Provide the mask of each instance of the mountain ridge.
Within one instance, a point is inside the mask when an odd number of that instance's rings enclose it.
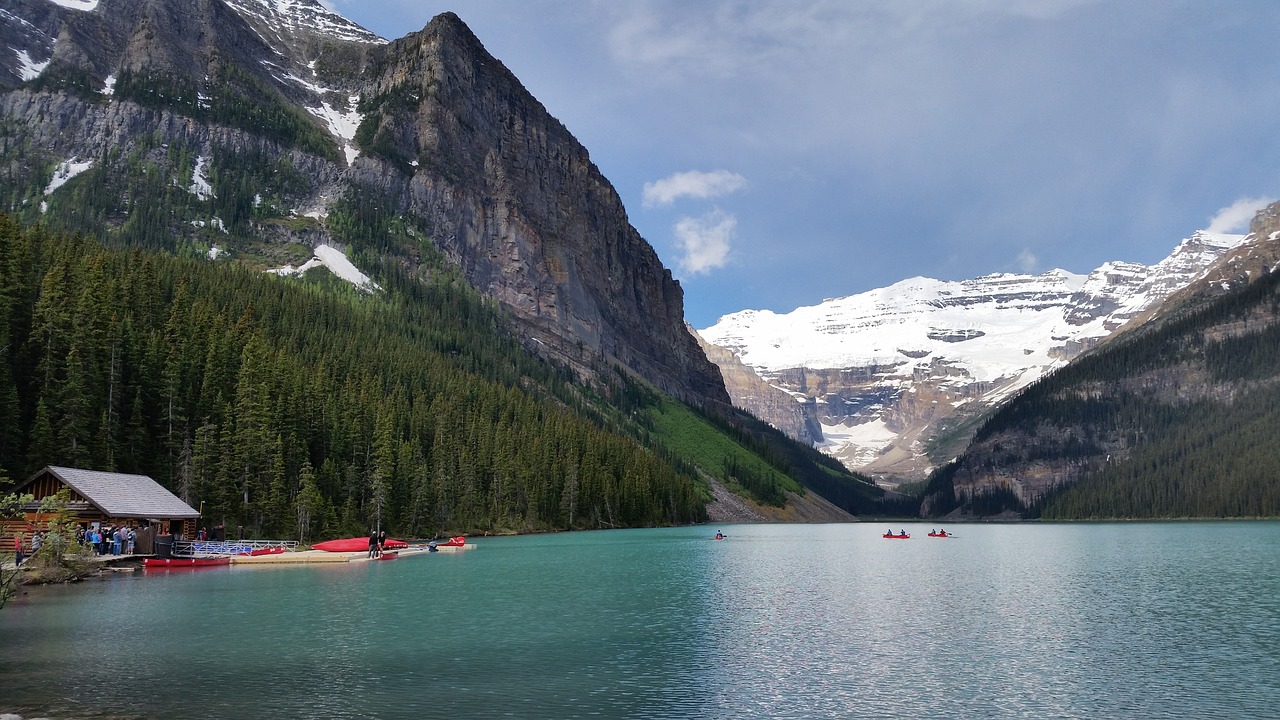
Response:
[[[1168,257],[1149,267],[1135,263],[1107,262],[1086,276],[1055,269],[1037,276],[1000,274],[956,282],[912,278],[881,288],[780,314],[764,311],[745,311],[725,316],[710,328],[698,331],[705,341],[725,348],[767,381],[799,399],[816,402],[822,425],[823,449],[841,459],[849,468],[872,473],[887,482],[919,480],[937,462],[958,451],[967,436],[963,426],[1043,375],[1097,345],[1128,322],[1157,307],[1169,295],[1187,285],[1247,236],[1201,232],[1180,242]]]

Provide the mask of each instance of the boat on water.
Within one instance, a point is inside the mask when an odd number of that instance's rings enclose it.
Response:
[[[218,566],[231,564],[231,557],[226,556],[218,557],[194,557],[172,558],[145,558],[143,562],[144,568],[185,568]]]
[[[932,532],[928,533],[928,537],[935,538],[947,538],[954,537],[949,533],[944,531],[939,533]]]
[[[312,549],[330,552],[356,552],[369,551],[369,537],[360,537],[331,540],[311,545]],[[383,543],[383,549],[399,549],[408,547],[408,543],[402,540],[388,539]]]
[[[443,549],[457,550],[466,549],[467,545],[465,536],[454,536],[445,541],[432,540],[424,545],[416,545],[410,547],[425,549],[429,552],[437,552]]]
[[[882,535],[883,538],[888,539],[909,539],[910,535],[905,533],[899,534],[886,533]]]
[[[374,560],[390,560],[398,558],[398,551],[392,551],[390,552],[384,552],[377,556],[372,559]]]

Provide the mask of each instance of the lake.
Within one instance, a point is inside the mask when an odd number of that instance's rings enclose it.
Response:
[[[741,525],[571,533],[476,540],[475,550],[338,566],[257,566],[120,574],[71,586],[33,588],[0,612],[0,712],[50,718],[702,718],[1275,717],[1280,710],[1280,522],[1198,522],[1164,523],[957,525],[954,539],[927,539],[928,525],[892,525],[913,534],[910,540],[884,540],[885,524]]]

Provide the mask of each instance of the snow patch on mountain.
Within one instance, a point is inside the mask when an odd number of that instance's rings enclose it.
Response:
[[[207,226],[217,230],[225,234],[229,234],[229,232],[226,228],[224,223],[220,218],[215,216],[211,220],[207,222],[203,220],[194,220],[190,221],[190,224],[195,227],[203,228]]]
[[[307,107],[306,109],[325,123],[331,133],[341,141],[346,159],[349,166],[361,153],[354,145],[354,136],[364,116],[355,109],[359,99],[358,94],[348,97],[349,109],[345,111],[333,108],[327,101],[322,101],[319,107]]]
[[[865,465],[873,461],[883,448],[888,447],[899,434],[887,426],[883,419],[878,418],[871,421],[859,424],[821,424],[824,440],[816,446],[819,450],[835,452],[848,447],[857,448],[850,464]]]
[[[99,4],[99,0],[50,0],[50,2],[65,8],[82,11],[94,11]]]
[[[307,32],[339,40],[372,44],[387,44],[387,40],[369,31],[313,0],[221,0],[241,15],[256,18],[271,27],[284,28],[294,32]]]
[[[360,95],[348,95],[345,109],[334,108],[326,98],[340,94],[338,90],[322,86],[292,73],[283,73],[282,79],[300,86],[320,97],[318,106],[306,105],[306,110],[324,122],[331,134],[338,138],[343,148],[348,166],[361,154],[354,144],[354,136],[365,116],[357,111]],[[316,60],[308,62],[308,67],[314,75]],[[279,70],[279,66],[264,60],[263,64]]]
[[[73,178],[87,170],[93,165],[93,160],[81,161],[73,157],[62,162],[56,167],[52,178],[42,193],[47,196],[53,193]],[[43,204],[41,208],[43,213],[47,207]]]
[[[313,257],[300,266],[296,267],[289,265],[265,271],[282,276],[301,275],[315,267],[325,267],[336,276],[360,288],[370,292],[381,288],[360,271],[347,257],[342,251],[322,243],[315,248]]]
[[[15,53],[19,62],[18,74],[24,82],[32,80],[38,77],[50,63],[50,59],[40,62],[33,60],[26,50],[11,48]]]
[[[205,170],[208,160],[207,156],[198,156],[196,164],[193,170],[191,184],[187,189],[201,201],[207,200],[215,196],[211,186],[205,174]]]

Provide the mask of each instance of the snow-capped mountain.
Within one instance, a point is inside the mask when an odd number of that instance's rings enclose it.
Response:
[[[260,21],[276,41],[303,33],[314,34],[337,40],[375,44],[387,44],[387,40],[372,33],[340,15],[329,10],[314,0],[222,0],[229,6],[237,11],[243,17]]]
[[[854,469],[911,479],[920,477],[932,464],[925,453],[936,446],[942,456],[968,437],[964,423],[1112,334],[1127,321],[1157,307],[1164,298],[1198,278],[1210,265],[1246,236],[1198,232],[1178,245],[1167,258],[1152,266],[1111,261],[1086,276],[1055,269],[1040,275],[999,274],[953,282],[916,277],[882,288],[781,314],[765,310],[747,310],[722,317],[716,325],[698,332],[707,341],[726,349],[770,383],[791,393],[800,403],[816,403],[824,438],[820,447]]]

